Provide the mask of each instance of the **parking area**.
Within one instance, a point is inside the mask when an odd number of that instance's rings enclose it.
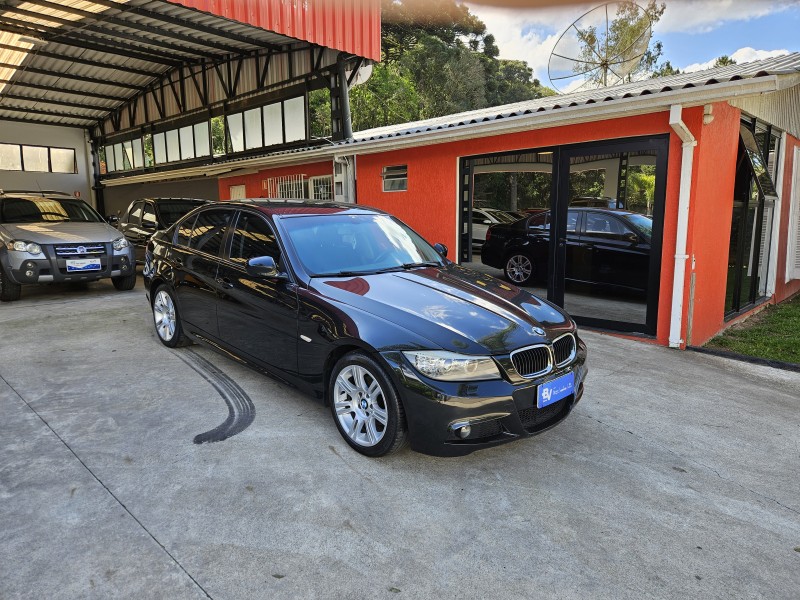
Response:
[[[132,292],[116,292],[109,281],[72,287],[25,289],[21,301],[0,306],[0,598],[687,598],[796,598],[800,577],[800,375],[588,332],[590,375],[584,398],[564,424],[540,436],[458,458],[434,458],[407,451],[382,459],[368,459],[351,450],[337,432],[327,407],[199,345],[170,351],[157,341],[140,279]]]

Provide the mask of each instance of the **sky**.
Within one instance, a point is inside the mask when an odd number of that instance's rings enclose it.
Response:
[[[663,42],[662,62],[668,59],[673,66],[683,71],[692,71],[710,67],[718,56],[725,55],[731,56],[739,63],[800,51],[800,2],[755,0],[665,0],[667,9],[653,29],[653,39]],[[495,36],[500,52],[500,58],[525,60],[534,71],[534,76],[545,85],[550,85],[548,77],[548,59],[561,33],[586,12],[603,3],[599,1],[594,4],[558,6],[541,9],[507,8],[482,4],[468,3],[471,12],[479,17],[487,26],[487,30]],[[646,0],[639,0],[639,4],[644,5]]]

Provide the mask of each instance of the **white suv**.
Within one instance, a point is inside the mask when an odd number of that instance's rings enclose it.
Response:
[[[135,286],[136,276],[133,250],[119,231],[106,223],[100,215],[85,202],[67,195],[47,192],[39,194],[30,192],[14,193],[0,191],[0,301],[19,300],[22,285],[55,282],[88,282],[110,277],[117,290],[130,290]]]

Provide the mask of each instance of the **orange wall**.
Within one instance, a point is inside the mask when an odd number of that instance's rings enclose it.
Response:
[[[691,324],[686,318],[682,338],[690,345],[702,345],[724,326],[724,307],[728,272],[729,245],[732,216],[736,161],[738,150],[740,111],[725,103],[713,104],[713,122],[702,126],[702,109],[684,115],[684,120],[698,140],[693,168],[693,179],[687,252],[688,256],[685,287],[688,295],[685,310],[692,312]],[[694,272],[694,292],[690,286]]]
[[[254,174],[220,178],[219,183],[220,200],[230,200],[230,186],[245,184],[246,188],[246,197],[251,198],[265,197],[266,192],[263,188],[263,180],[273,177],[279,177],[302,174],[308,177],[313,177],[333,174],[332,161],[303,165],[297,165],[271,169],[266,169]]]
[[[784,178],[781,199],[780,225],[779,233],[775,300],[779,302],[788,298],[796,293],[800,292],[800,280],[792,280],[786,283],[786,270],[787,260],[793,260],[793,254],[787,254],[789,238],[790,216],[792,196],[792,185],[795,168],[800,169],[800,165],[794,165],[794,156],[795,148],[800,147],[800,140],[787,134],[785,147]],[[800,195],[800,189],[796,192]]]
[[[451,259],[457,257],[457,192],[458,158],[488,153],[639,136],[671,133],[668,112],[496,136],[368,155],[359,155],[357,161],[358,178],[357,183],[358,203],[376,207],[396,215],[431,242],[443,242],[449,246]],[[657,340],[664,345],[668,342],[675,245],[678,194],[680,173],[680,140],[673,134],[670,139],[662,259],[662,270],[657,329]],[[382,192],[381,167],[408,164],[408,192]],[[698,124],[702,119],[702,107],[685,111],[685,120],[693,117]]]

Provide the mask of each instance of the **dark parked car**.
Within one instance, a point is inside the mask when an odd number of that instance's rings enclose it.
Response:
[[[144,272],[158,337],[169,348],[194,339],[322,398],[330,406],[336,426],[349,445],[367,456],[380,456],[399,449],[407,439],[417,451],[441,455],[460,454],[542,432],[565,418],[584,392],[586,347],[577,334],[575,323],[562,310],[519,289],[447,261],[443,245],[431,246],[396,218],[376,210],[350,205],[256,201],[218,203],[195,210],[165,232],[155,234],[149,243]]]
[[[133,201],[119,219],[117,227],[134,248],[137,263],[143,263],[147,241],[157,231],[166,229],[187,213],[197,207],[209,201],[190,198],[144,198]]]
[[[581,207],[591,207],[600,208],[617,209],[617,201],[615,198],[607,197],[580,196],[573,198],[570,202],[570,206]]]
[[[628,211],[594,208],[569,208],[567,225],[565,280],[572,282],[579,282],[621,290],[646,292],[648,283],[652,228],[652,218]],[[504,270],[507,279],[518,286],[546,281],[550,239],[550,211],[533,214],[528,219],[511,224],[497,225],[490,228],[481,255],[483,264]]]
[[[71,282],[90,282],[109,277],[117,290],[130,290],[135,286],[136,278],[133,261],[133,252],[125,238],[84,201],[65,194],[54,192],[4,192],[0,189],[0,301],[14,301],[20,299],[22,286],[28,284]]]

